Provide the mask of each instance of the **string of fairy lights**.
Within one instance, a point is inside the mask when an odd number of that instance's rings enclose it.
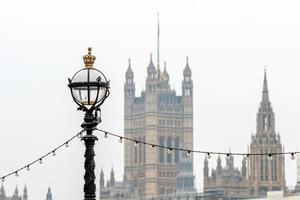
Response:
[[[121,144],[125,140],[132,142],[134,146],[142,145],[149,146],[154,150],[157,149],[166,149],[170,155],[173,151],[178,151],[185,152],[188,157],[192,154],[200,154],[205,155],[206,158],[209,159],[214,155],[223,155],[227,157],[234,156],[243,156],[248,159],[252,156],[267,156],[271,160],[278,155],[290,155],[292,160],[295,160],[295,155],[300,153],[300,151],[288,152],[261,153],[249,153],[227,152],[222,152],[210,151],[196,150],[184,148],[172,147],[148,142],[139,140],[132,138],[123,136],[101,129],[95,128],[94,130],[104,133],[104,138],[108,138],[109,135],[118,139]],[[25,165],[1,177],[0,178],[3,183],[7,177],[14,175],[18,177],[20,171],[25,170],[29,171],[31,166],[38,163],[42,164],[44,159],[50,155],[55,156],[57,151],[63,147],[69,147],[69,143],[76,138],[80,138],[81,139],[85,130],[83,129],[78,133],[73,136],[60,145],[54,148],[50,151]]]
[[[250,158],[250,156],[268,156],[268,157],[271,161],[275,156],[280,155],[290,155],[292,160],[295,160],[295,156],[296,154],[300,154],[300,151],[288,152],[284,152],[264,153],[248,153],[228,152],[207,151],[200,150],[196,150],[184,148],[175,147],[171,146],[160,145],[139,140],[127,137],[122,136],[117,134],[100,129],[96,128],[95,130],[102,132],[104,134],[104,138],[107,138],[108,136],[109,135],[114,137],[119,138],[119,142],[122,143],[124,139],[125,140],[132,142],[135,146],[142,145],[150,146],[154,151],[155,148],[166,149],[168,153],[172,153],[172,151],[180,151],[185,152],[187,156],[191,155],[193,153],[201,154],[206,156],[206,158],[210,159],[212,155],[224,155],[228,157],[233,156],[245,156],[246,158]]]
[[[30,167],[35,164],[40,163],[38,164],[42,164],[44,159],[49,156],[52,155],[52,156],[56,156],[56,153],[60,148],[65,147],[69,147],[69,143],[76,138],[81,138],[84,131],[86,130],[81,130],[80,132],[70,138],[60,145],[52,149],[52,150],[45,154],[32,161],[21,167],[15,170],[14,170],[7,174],[1,177],[0,178],[3,183],[7,177],[14,175],[17,177],[19,176],[19,172],[23,170],[25,170],[30,171]]]

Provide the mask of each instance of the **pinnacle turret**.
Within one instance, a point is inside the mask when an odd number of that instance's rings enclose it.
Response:
[[[269,103],[269,99],[268,86],[267,79],[266,68],[264,71],[264,78],[263,87],[262,102],[267,103]]]
[[[133,79],[134,78],[134,74],[131,67],[131,60],[129,57],[128,62],[128,68],[126,72],[126,79]]]
[[[28,198],[28,194],[26,193],[28,192],[27,189],[26,183],[23,190],[23,200],[27,200]]]
[[[264,133],[266,132],[270,133],[275,134],[275,118],[269,97],[268,87],[266,69],[264,72],[263,88],[262,95],[262,99],[260,105],[259,110],[257,114],[257,133]]]
[[[115,182],[115,174],[113,168],[112,168],[110,176],[110,185],[113,186],[114,186]]]
[[[189,59],[190,58],[186,57],[186,65],[184,70],[183,75],[186,76],[190,77],[191,75],[191,70],[189,64]]]
[[[168,81],[169,81],[169,75],[166,68],[166,62],[164,62],[164,68],[163,75],[165,80]]]
[[[148,76],[155,75],[156,72],[155,67],[153,63],[152,56],[152,54],[150,54],[150,61],[147,69],[148,75]]]
[[[0,193],[0,197],[5,197],[5,191],[3,183],[1,183]]]
[[[100,187],[103,188],[105,183],[104,178],[104,173],[102,168],[101,167],[100,178]]]
[[[46,196],[46,200],[52,200],[52,194],[51,189],[52,188],[48,187],[47,195]]]

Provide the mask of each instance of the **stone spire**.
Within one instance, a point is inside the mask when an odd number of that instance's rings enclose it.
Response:
[[[14,200],[18,199],[19,195],[18,186],[16,186],[13,196],[13,198]]]
[[[134,74],[131,67],[131,60],[129,57],[128,62],[128,67],[126,73],[126,79],[133,79],[134,78]]]
[[[130,102],[134,99],[135,95],[135,90],[134,75],[133,71],[131,67],[131,60],[129,57],[128,62],[128,68],[125,75],[124,93],[124,96],[127,101]]]
[[[46,200],[52,200],[52,194],[51,189],[52,188],[48,187],[47,195],[46,196]]]
[[[110,185],[113,186],[114,186],[115,182],[115,176],[113,168],[112,168],[110,176]]]
[[[5,199],[6,195],[5,196],[5,191],[3,183],[1,183],[0,194],[0,199],[3,200]]]
[[[100,188],[104,188],[104,183],[105,185],[104,181],[105,183],[104,178],[104,173],[102,168],[101,167],[100,178]]]
[[[166,61],[164,62],[164,66],[163,75],[165,80],[168,81],[169,81],[169,75],[166,68]]]
[[[189,64],[189,59],[190,58],[186,57],[186,65],[183,71],[183,75],[182,88],[182,95],[186,97],[192,97],[193,95],[193,82],[191,78],[192,74]]]
[[[23,200],[27,200],[28,198],[28,194],[27,191],[28,193],[27,189],[26,184],[25,184],[23,192]]]
[[[264,71],[264,78],[263,87],[262,102],[267,103],[269,103],[269,99],[268,86],[267,79],[266,68]]]
[[[183,73],[184,77],[191,77],[191,70],[189,64],[189,59],[190,58],[186,57],[186,65]]]
[[[151,77],[149,78],[154,79],[155,78],[155,74],[156,72],[155,67],[153,63],[152,56],[152,54],[150,54],[150,61],[147,69],[148,77],[148,78]]]
[[[264,72],[263,90],[262,95],[262,99],[260,105],[259,110],[257,114],[257,133],[266,133],[275,134],[275,116],[272,108],[271,103],[269,99],[269,94],[268,87],[266,69]]]

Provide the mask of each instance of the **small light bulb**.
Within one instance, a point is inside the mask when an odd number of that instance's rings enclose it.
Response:
[[[210,153],[208,152],[207,151],[206,158],[208,159],[212,158],[211,157]]]
[[[3,182],[5,182],[5,178],[3,176],[2,181]]]
[[[108,138],[108,133],[106,132],[105,131],[104,138]]]
[[[189,149],[187,152],[187,157],[190,157],[191,155],[191,151]]]
[[[52,153],[53,156],[56,156],[56,152],[54,150]]]
[[[43,163],[42,158],[39,159],[39,160],[40,165],[41,164]]]
[[[77,136],[79,139],[82,138],[82,132],[80,132]]]
[[[119,139],[120,144],[121,143],[123,142],[123,138],[121,136]]]
[[[136,140],[134,145],[137,146],[138,146],[139,142],[137,141]]]
[[[26,170],[29,171],[30,170],[30,166],[28,165],[27,164]]]
[[[66,142],[65,145],[66,148],[70,147],[69,146],[68,142]]]
[[[246,159],[250,159],[250,154],[246,154]]]
[[[273,160],[273,156],[274,155],[270,154],[269,153],[268,158],[271,162]]]
[[[228,153],[226,155],[228,159],[230,157],[230,153]]]
[[[172,153],[172,148],[168,148],[167,153],[170,154]]]
[[[153,143],[151,146],[152,149],[155,149],[155,145]]]
[[[291,153],[291,160],[295,160],[295,153]]]
[[[15,176],[18,177],[18,171],[15,171]]]

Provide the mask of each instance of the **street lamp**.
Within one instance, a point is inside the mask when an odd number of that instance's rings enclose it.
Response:
[[[88,48],[88,54],[82,57],[86,66],[74,74],[71,80],[69,77],[69,85],[73,99],[78,106],[78,110],[82,110],[85,114],[84,121],[81,126],[87,133],[82,138],[85,144],[86,148],[84,158],[85,156],[85,161],[84,165],[85,169],[84,181],[85,179],[84,190],[84,200],[95,200],[96,196],[95,175],[94,170],[95,166],[94,157],[95,156],[94,149],[94,144],[97,138],[94,134],[93,136],[93,131],[98,124],[101,120],[98,120],[98,112],[100,112],[100,106],[104,103],[105,99],[109,96],[109,83],[103,73],[93,67],[94,62],[96,57],[91,54],[92,48]]]

